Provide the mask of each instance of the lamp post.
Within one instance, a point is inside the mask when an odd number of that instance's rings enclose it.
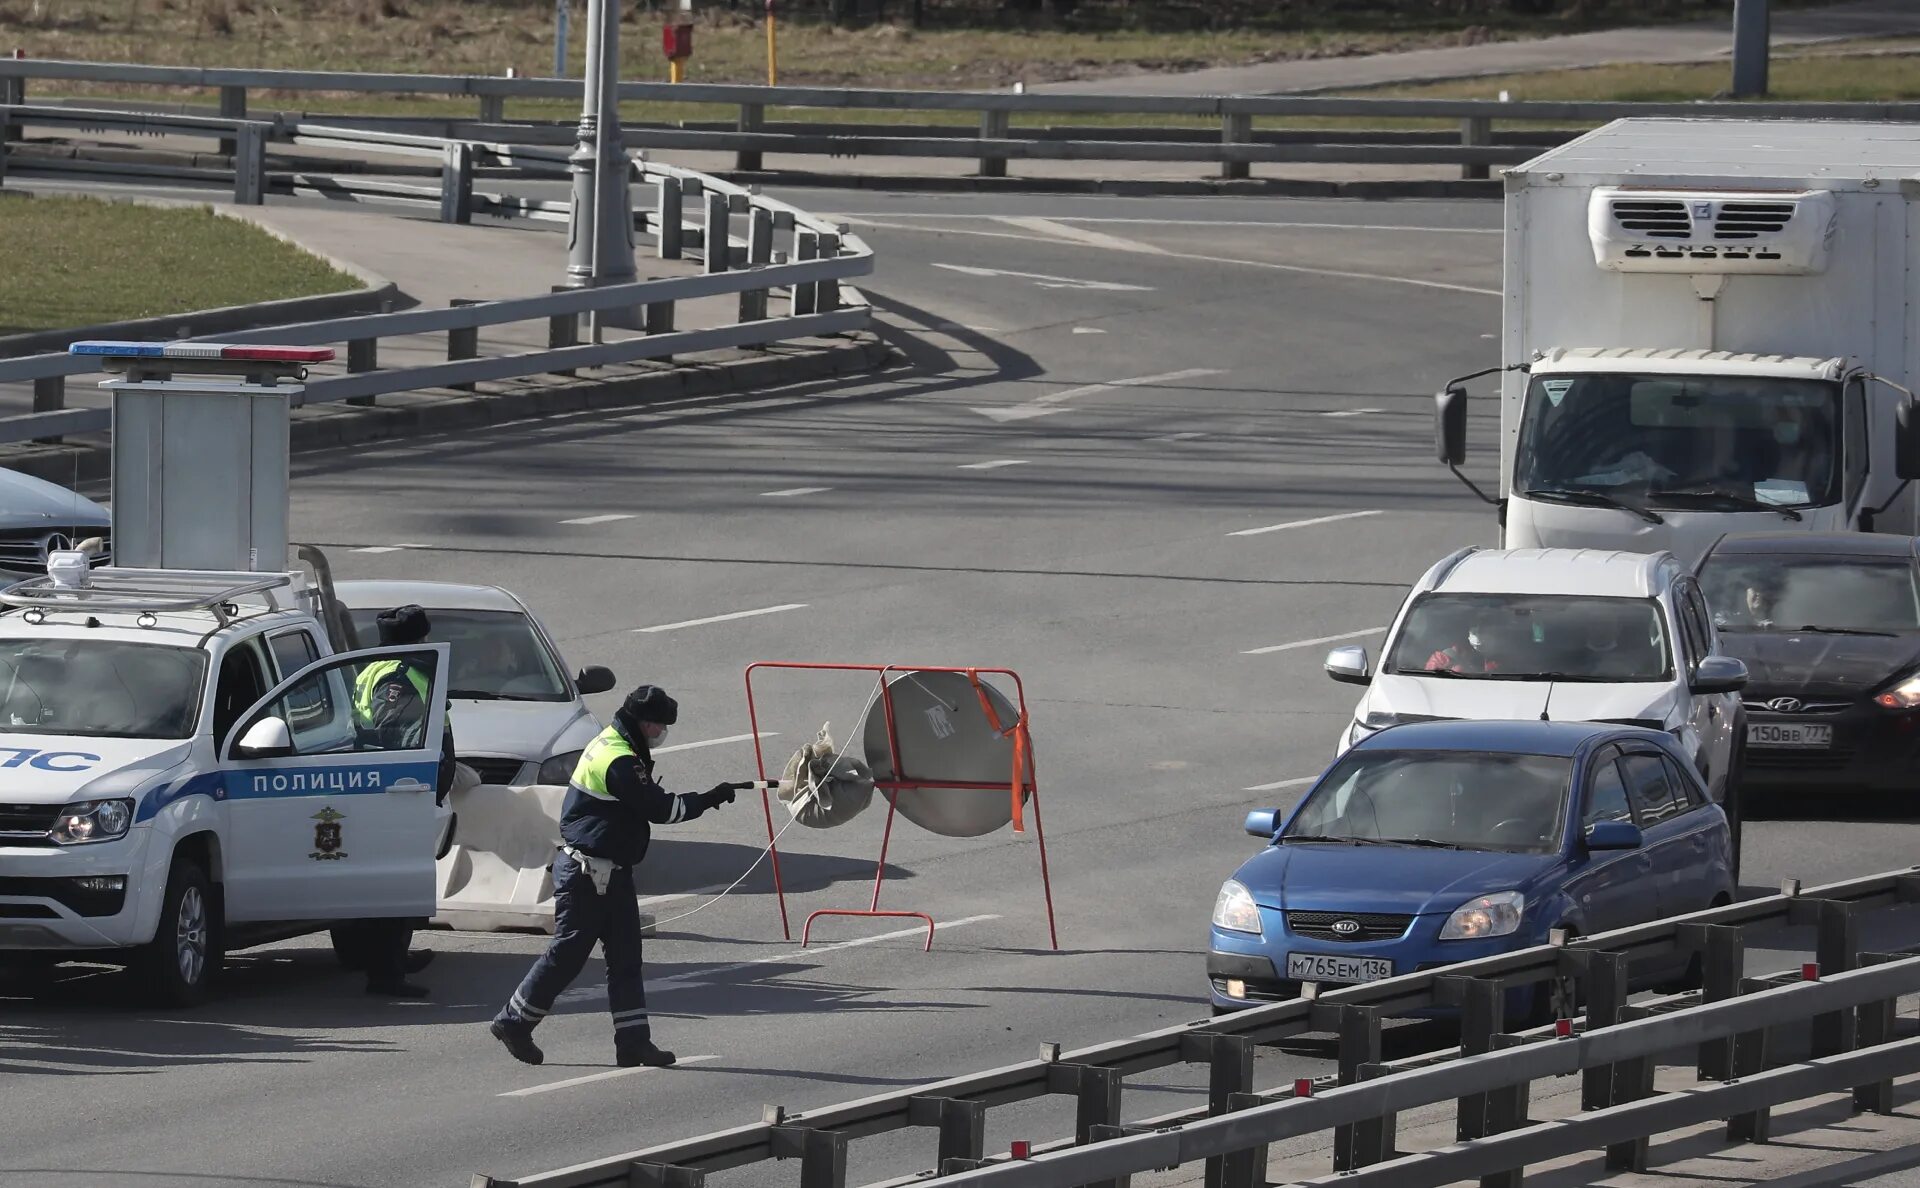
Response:
[[[628,283],[636,280],[629,181],[631,166],[623,148],[618,111],[619,58],[618,53],[620,0],[588,0],[583,102],[575,150],[568,160],[572,177],[567,287],[599,287]],[[626,325],[628,319],[617,316],[628,311],[606,311],[596,317],[597,324]]]

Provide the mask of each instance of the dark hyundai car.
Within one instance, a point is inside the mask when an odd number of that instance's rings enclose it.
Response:
[[[1907,792],[1920,786],[1920,540],[1880,533],[1779,533],[1728,534],[1706,553],[1696,571],[1727,652],[1746,663],[1750,679],[1742,694],[1747,717],[1743,789],[1750,808],[1785,790]]]

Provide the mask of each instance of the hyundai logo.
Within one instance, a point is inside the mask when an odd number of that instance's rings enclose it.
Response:
[[[1791,697],[1778,697],[1764,703],[1766,708],[1775,712],[1786,714],[1795,714],[1801,712],[1805,707],[1801,700]]]
[[[1342,936],[1351,936],[1357,934],[1361,929],[1361,924],[1355,919],[1341,919],[1332,923],[1330,927],[1334,934]]]
[[[60,533],[55,533],[48,536],[44,542],[42,560],[49,559],[54,552],[71,550],[74,544],[69,537]]]

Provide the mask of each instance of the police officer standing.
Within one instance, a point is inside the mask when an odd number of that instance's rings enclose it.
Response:
[[[652,752],[677,719],[677,702],[661,689],[644,684],[628,695],[609,726],[584,749],[562,806],[560,826],[562,844],[551,869],[556,908],[553,939],[490,1025],[490,1032],[519,1061],[540,1065],[544,1055],[532,1040],[532,1030],[547,1017],[557,996],[581,971],[596,941],[602,945],[619,1066],[672,1066],[675,1056],[653,1044],[644,994],[640,920],[632,871],[645,857],[652,825],[682,823],[735,798],[736,785],[722,783],[701,794],[670,794],[654,781]]]
[[[405,659],[389,659],[372,662],[361,670],[354,685],[354,717],[363,740],[381,747],[417,747],[422,745],[431,688],[430,676]],[[432,959],[431,951],[408,954],[414,928],[425,922],[417,919],[395,918],[362,921],[357,925],[366,959],[367,993],[403,997],[424,997],[426,988],[406,980],[406,975],[423,969]],[[431,625],[424,608],[412,604],[381,612],[376,620],[380,647],[401,647],[426,641]],[[443,805],[451,787],[455,761],[450,713],[443,731],[442,754],[437,775],[436,802]]]

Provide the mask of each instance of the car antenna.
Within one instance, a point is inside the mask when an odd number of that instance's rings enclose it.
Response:
[[[1540,715],[1539,720],[1543,722],[1551,721],[1548,711],[1554,686],[1554,682],[1548,681],[1547,690]]]

